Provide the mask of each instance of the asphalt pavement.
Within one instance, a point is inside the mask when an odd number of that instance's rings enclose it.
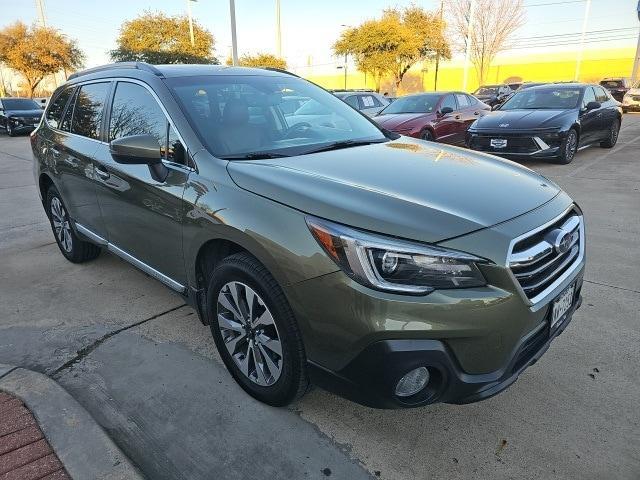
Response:
[[[583,289],[584,303],[565,333],[555,340],[547,353],[508,390],[484,402],[464,406],[436,405],[414,410],[384,411],[361,407],[316,388],[291,408],[275,409],[256,402],[237,387],[220,362],[209,331],[180,298],[155,281],[111,254],[104,253],[95,261],[77,266],[66,261],[56,247],[35,188],[28,137],[10,138],[0,132],[0,361],[46,373],[68,391],[100,424],[120,448],[144,474],[153,479],[341,478],[428,479],[528,478],[640,479],[640,194],[640,114],[626,114],[617,147],[610,150],[593,147],[581,151],[571,165],[523,162],[562,186],[582,206],[586,216],[588,265]]]

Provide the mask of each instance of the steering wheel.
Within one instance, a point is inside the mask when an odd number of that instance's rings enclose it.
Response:
[[[285,138],[294,138],[298,135],[303,134],[307,134],[313,128],[311,124],[307,122],[299,122],[289,127],[285,135]]]

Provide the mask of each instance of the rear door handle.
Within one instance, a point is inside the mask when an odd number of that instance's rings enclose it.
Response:
[[[103,165],[99,165],[95,167],[95,171],[98,176],[102,179],[105,180],[109,178],[110,174]]]

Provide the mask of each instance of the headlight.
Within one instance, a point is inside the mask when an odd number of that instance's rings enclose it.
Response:
[[[486,261],[472,255],[435,246],[421,244],[368,233],[309,216],[307,222],[309,229],[325,251],[345,273],[359,283],[380,290],[418,295],[429,293],[436,289],[449,289],[485,286],[486,281],[475,263]]]

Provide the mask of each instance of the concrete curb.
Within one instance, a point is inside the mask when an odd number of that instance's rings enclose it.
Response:
[[[33,371],[7,365],[0,364],[0,389],[21,399],[34,415],[47,440],[71,477],[75,480],[135,480],[144,478],[83,407],[60,386],[47,376]]]

